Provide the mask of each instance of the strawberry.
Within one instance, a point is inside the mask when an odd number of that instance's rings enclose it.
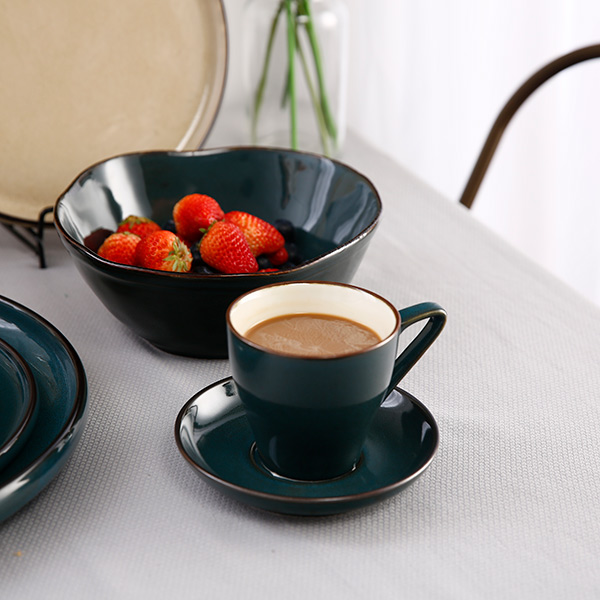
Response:
[[[129,232],[137,235],[142,238],[161,229],[160,226],[149,218],[132,215],[130,215],[120,223],[117,229],[117,232]]]
[[[129,232],[119,232],[109,235],[98,249],[99,256],[117,263],[128,265],[135,265],[135,254],[136,248],[142,238]]]
[[[283,264],[287,261],[289,257],[287,249],[283,246],[277,251],[268,255],[268,258],[271,264],[275,266],[279,266]]]
[[[223,219],[224,214],[218,203],[210,196],[198,194],[192,194],[186,196],[177,202],[173,209],[173,218],[178,236],[191,246],[195,242],[199,240],[212,223]]]
[[[160,230],[145,237],[140,241],[136,249],[135,258],[135,264],[142,267],[158,270],[177,272],[189,272],[191,268],[192,258],[190,251],[182,240],[172,232],[164,230]]]
[[[226,221],[236,224],[242,231],[247,240],[253,255],[256,257],[262,254],[271,254],[277,251],[284,246],[285,241],[282,235],[274,226],[258,217],[242,211],[232,211],[223,215]]]
[[[258,271],[258,264],[242,231],[235,224],[225,221],[216,221],[204,235],[200,243],[200,252],[203,261],[211,267],[223,273],[252,273]]]

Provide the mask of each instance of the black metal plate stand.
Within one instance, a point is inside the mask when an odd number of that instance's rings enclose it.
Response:
[[[45,217],[53,212],[53,207],[47,207],[40,212],[37,222],[33,222],[14,220],[4,220],[0,223],[18,239],[32,250],[38,256],[40,268],[46,268],[46,263],[44,245],[44,228],[50,224],[45,222]]]

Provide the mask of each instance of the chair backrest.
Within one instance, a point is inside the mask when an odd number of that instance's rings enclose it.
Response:
[[[466,185],[460,199],[460,203],[470,209],[491,161],[500,140],[508,124],[519,108],[531,94],[549,79],[561,71],[571,66],[593,58],[600,58],[600,44],[584,47],[559,57],[538,70],[519,87],[502,109],[495,121],[488,135]]]

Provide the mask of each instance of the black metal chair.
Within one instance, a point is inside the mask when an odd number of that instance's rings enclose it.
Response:
[[[537,71],[520,86],[505,105],[494,122],[465,187],[459,202],[470,209],[505,129],[514,115],[527,98],[544,83],[556,74],[573,65],[595,58],[600,58],[600,44],[583,47],[564,55],[552,61]]]

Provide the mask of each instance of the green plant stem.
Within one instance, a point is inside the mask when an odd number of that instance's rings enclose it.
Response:
[[[319,102],[311,76],[310,71],[306,57],[298,38],[298,33],[296,29],[296,44],[306,80],[307,85],[315,113],[322,147],[325,155],[329,156],[330,152],[329,150],[328,131],[321,106]]]
[[[337,128],[329,105],[319,45],[311,12],[310,0],[280,0],[271,24],[260,79],[255,93],[251,129],[252,140],[256,144],[259,117],[263,102],[274,43],[280,18],[285,10],[288,65],[281,101],[282,108],[289,102],[290,114],[290,146],[295,150],[298,146],[298,121],[296,89],[295,56],[298,55],[316,117],[320,139],[324,154],[330,155],[330,139],[337,147]],[[305,29],[312,56],[317,85],[313,81],[313,76],[301,43],[300,29],[302,25]]]
[[[291,148],[295,150],[298,148],[297,137],[297,103],[295,85],[295,72],[294,63],[296,50],[295,17],[292,8],[292,0],[285,0],[287,16],[287,31],[288,53],[288,72],[290,107],[290,122]]]
[[[307,18],[305,25],[311,46],[318,81],[320,101],[328,131],[335,143],[337,138],[337,129],[329,105],[325,84],[320,51],[312,17],[309,0],[298,0],[299,8]]]
[[[287,0],[281,0],[271,24],[269,36],[265,53],[261,75],[255,95],[252,119],[252,140],[256,143],[257,135],[257,128],[259,115],[262,104],[267,79],[267,75],[271,57],[278,22]]]

